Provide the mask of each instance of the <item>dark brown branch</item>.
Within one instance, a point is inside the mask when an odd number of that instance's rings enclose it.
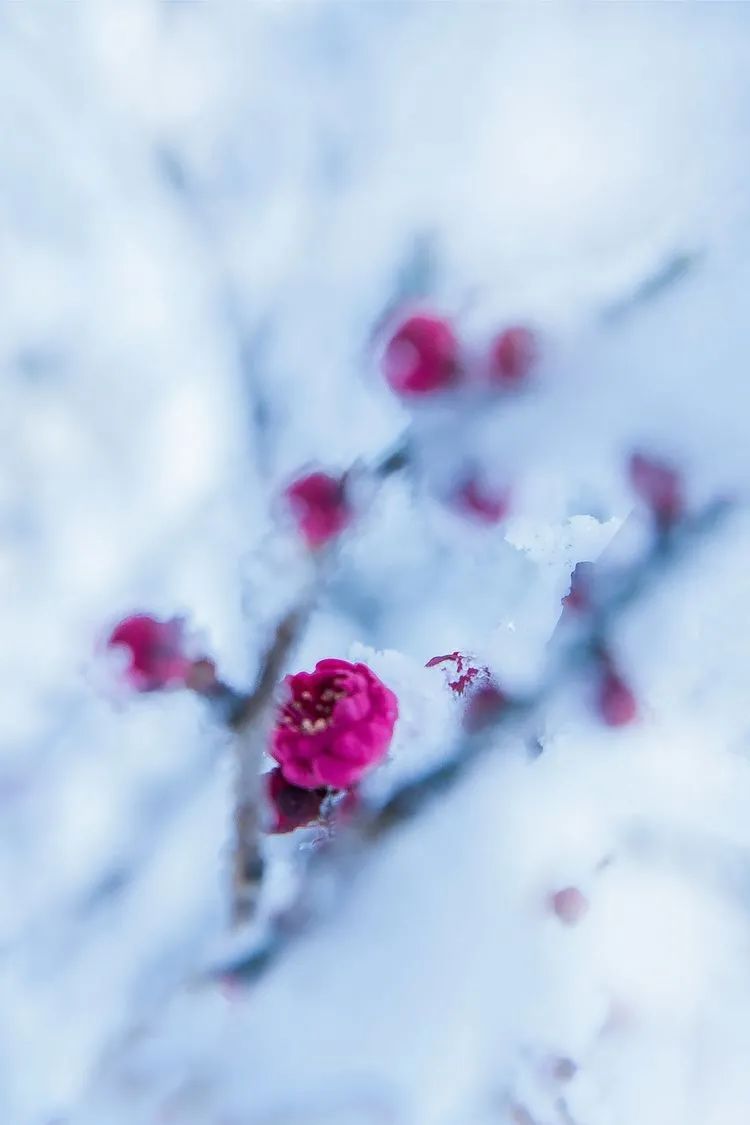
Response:
[[[404,435],[393,448],[374,461],[370,467],[370,471],[374,477],[383,479],[407,467],[410,461],[411,453],[408,435]]]
[[[277,626],[273,642],[264,656],[254,690],[242,700],[229,721],[235,733],[234,748],[236,764],[234,825],[233,918],[236,923],[246,922],[255,911],[263,876],[264,866],[261,844],[263,827],[262,772],[263,754],[273,725],[275,709],[275,690],[291,651],[307,625],[314,599],[311,593],[284,616]]]
[[[244,697],[240,697],[235,712],[230,716],[229,726],[240,734],[251,724],[256,716],[266,705],[276,686],[293,647],[306,627],[312,609],[313,597],[309,596],[286,613],[277,626],[273,641],[263,658],[255,687],[251,693]]]

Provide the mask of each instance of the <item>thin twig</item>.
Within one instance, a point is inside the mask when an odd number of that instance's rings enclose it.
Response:
[[[275,688],[292,648],[302,633],[308,621],[314,603],[314,595],[310,593],[303,597],[298,604],[288,611],[277,625],[273,641],[263,658],[255,687],[252,692],[241,700],[236,711],[229,720],[229,726],[240,735],[252,725],[259,712],[264,708]]]
[[[374,320],[367,342],[367,348],[371,349],[391,318],[406,305],[426,300],[436,289],[439,278],[439,266],[436,235],[434,231],[424,230],[416,233],[408,246],[403,260],[397,269],[392,291]]]
[[[599,314],[601,322],[607,325],[615,324],[659,296],[687,275],[700,261],[703,255],[699,252],[681,252],[668,259],[652,273],[648,275],[629,293],[604,307]]]
[[[411,458],[411,450],[408,433],[399,439],[394,446],[375,459],[370,466],[372,476],[381,480],[407,467]]]
[[[263,827],[262,774],[263,754],[273,725],[275,708],[275,689],[292,649],[305,629],[313,607],[314,595],[308,594],[282,618],[277,626],[273,641],[262,662],[255,689],[244,698],[229,723],[235,732],[234,749],[236,764],[234,821],[234,859],[232,916],[236,924],[246,922],[254,913],[260,890],[264,867],[261,844]]]

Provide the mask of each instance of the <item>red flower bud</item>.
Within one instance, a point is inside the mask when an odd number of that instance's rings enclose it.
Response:
[[[285,495],[298,528],[309,547],[314,550],[321,547],[345,529],[351,521],[353,512],[346,494],[345,481],[323,472],[313,472],[294,481],[286,490]]]
[[[570,926],[578,924],[589,910],[589,901],[580,890],[572,885],[559,890],[551,895],[549,901],[550,909],[563,924]]]
[[[465,709],[463,720],[465,729],[471,733],[475,733],[495,723],[500,719],[507,707],[509,702],[508,696],[497,686],[490,682],[479,686],[472,692]]]
[[[304,789],[296,786],[286,780],[280,768],[277,767],[264,775],[267,799],[273,814],[273,823],[269,830],[273,834],[287,833],[301,827],[305,827],[317,822],[320,818],[322,804],[328,794],[326,788]]]
[[[107,647],[124,649],[128,654],[129,662],[124,672],[124,677],[131,687],[140,692],[152,691],[183,684],[193,662],[185,653],[184,621],[178,617],[163,622],[148,614],[136,614],[123,619],[113,630],[107,641]]]
[[[495,338],[490,348],[489,375],[490,382],[495,386],[508,388],[518,386],[524,382],[536,363],[539,355],[539,344],[536,334],[528,328],[520,325],[508,327]]]
[[[460,378],[457,340],[449,321],[436,315],[418,314],[410,317],[399,326],[386,345],[382,361],[382,369],[387,382],[396,393],[405,397],[416,397],[429,395],[454,385]]]
[[[508,513],[510,505],[510,494],[508,490],[494,490],[490,488],[475,477],[471,477],[462,484],[453,496],[453,506],[462,513],[486,525],[493,525],[501,521]]]
[[[632,722],[637,716],[637,702],[634,694],[622,677],[611,668],[605,668],[602,674],[599,686],[597,704],[600,716],[607,725],[614,727],[624,726]]]
[[[680,475],[672,466],[637,452],[631,456],[629,464],[629,475],[633,488],[649,509],[660,528],[667,531],[684,515],[684,501],[682,480]]]

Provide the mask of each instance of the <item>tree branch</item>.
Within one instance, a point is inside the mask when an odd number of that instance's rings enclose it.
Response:
[[[264,869],[261,845],[263,826],[262,774],[263,755],[274,722],[276,686],[291,652],[307,625],[314,603],[314,594],[310,593],[286,614],[277,625],[274,638],[262,661],[255,689],[241,701],[228,723],[235,733],[234,750],[236,765],[234,821],[234,860],[232,914],[235,924],[246,922],[255,911]]]
[[[553,695],[595,658],[604,619],[609,631],[615,619],[668,572],[690,543],[713,529],[729,509],[727,503],[712,503],[674,529],[668,542],[658,539],[644,557],[623,573],[609,591],[607,603],[591,616],[589,625],[550,653],[547,673],[537,691],[528,697],[510,701],[481,732],[462,734],[448,759],[398,788],[380,807],[363,806],[352,821],[327,845],[310,856],[297,895],[291,906],[267,922],[261,938],[254,947],[220,969],[222,975],[230,974],[250,983],[265,973],[301,935],[316,914],[316,886],[351,869],[353,858],[405,823],[417,817],[439,795],[456,787],[487,752],[496,748],[499,729],[506,733],[536,716]]]
[[[232,916],[235,924],[246,923],[255,911],[263,878],[264,866],[261,843],[263,830],[262,769],[264,751],[268,743],[275,716],[275,690],[291,652],[307,626],[316,599],[317,589],[330,554],[323,551],[316,561],[316,577],[313,587],[278,623],[272,644],[263,658],[254,690],[245,696],[239,695],[226,685],[214,681],[205,693],[235,734],[234,753],[236,761]],[[402,438],[393,448],[374,460],[367,470],[379,482],[405,467],[409,460],[408,439]]]
[[[675,254],[640,282],[634,290],[604,307],[599,314],[601,322],[606,325],[613,325],[659,296],[684,277],[698,265],[703,255],[698,251],[690,251]]]

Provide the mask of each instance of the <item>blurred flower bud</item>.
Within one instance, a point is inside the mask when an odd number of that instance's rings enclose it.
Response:
[[[193,663],[185,651],[186,639],[183,619],[178,618],[162,621],[148,614],[136,614],[125,618],[114,627],[106,642],[109,649],[121,649],[127,653],[128,662],[123,672],[124,680],[135,690],[141,692],[155,691],[172,686],[184,686],[186,677]]]
[[[536,333],[524,326],[519,325],[506,328],[495,338],[490,347],[488,376],[492,385],[501,388],[513,388],[522,385],[527,379],[537,362],[540,351],[539,343]]]
[[[461,377],[458,355],[458,343],[452,327],[446,319],[432,314],[416,314],[403,321],[387,342],[382,359],[382,369],[385,377],[392,390],[404,397],[428,396],[455,385]]]
[[[318,549],[340,534],[349,524],[353,517],[353,511],[346,494],[345,480],[317,470],[299,478],[285,489],[285,497],[299,531],[310,549]]]

